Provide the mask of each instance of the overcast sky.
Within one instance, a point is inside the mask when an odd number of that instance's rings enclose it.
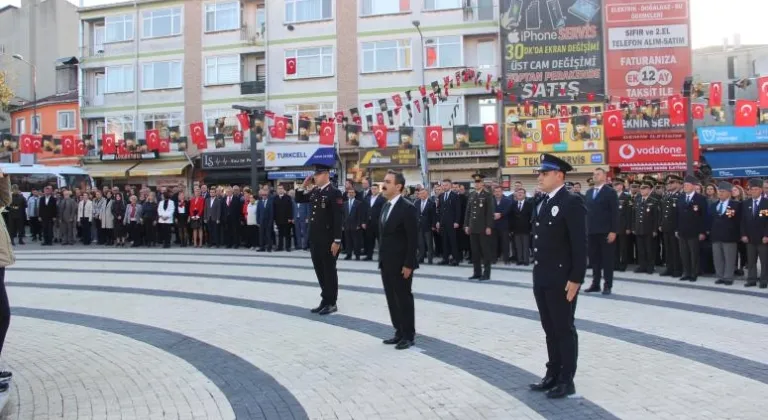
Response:
[[[765,18],[768,14],[768,0],[728,0],[724,1],[706,0],[689,0],[691,4],[692,42],[693,47],[697,48],[714,45],[721,45],[723,38],[727,37],[732,40],[735,33],[740,32],[742,44],[768,44],[768,30],[764,27]],[[84,0],[85,6],[117,2],[114,0]],[[10,4],[18,4],[20,0],[0,0],[0,7]],[[78,5],[80,0],[69,0]],[[356,0],[338,0],[343,1],[356,2]]]

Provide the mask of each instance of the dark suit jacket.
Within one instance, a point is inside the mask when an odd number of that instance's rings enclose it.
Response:
[[[441,227],[452,228],[454,223],[461,223],[461,217],[462,213],[460,197],[455,192],[450,192],[447,201],[445,198],[445,193],[440,194],[438,197],[437,216],[437,220],[441,225]]]
[[[712,242],[736,243],[740,241],[741,211],[742,202],[731,199],[727,202],[727,206],[722,215],[717,211],[720,204],[720,200],[709,205],[709,234]]]
[[[214,222],[222,220],[222,211],[221,198],[216,196],[209,196],[205,201],[204,213],[203,218],[205,222],[211,221]]]
[[[356,230],[363,222],[363,212],[362,207],[363,205],[361,201],[356,199],[349,199],[344,203],[342,217],[342,222],[345,230]],[[350,212],[350,200],[352,201],[352,208]]]
[[[588,234],[599,234],[618,233],[619,227],[618,197],[613,189],[607,185],[603,185],[599,190],[596,196],[594,196],[595,187],[590,188],[585,195],[585,199],[587,210],[587,222]]]
[[[371,199],[371,195],[370,195],[362,200],[363,207],[362,207],[364,224],[370,225],[369,229],[376,229],[378,226],[382,208],[386,201],[380,193],[375,200],[373,206],[370,205]]]
[[[531,221],[534,209],[534,201],[526,199],[523,203],[522,211],[520,211],[518,201],[514,200],[510,203],[511,208],[512,222],[510,227],[512,232],[518,234],[531,234]]]
[[[753,208],[754,204],[751,197],[746,199],[742,204],[741,231],[741,236],[746,236],[750,244],[757,245],[762,244],[762,238],[768,235],[768,198],[761,197],[756,213]],[[761,217],[761,211],[764,213]]]
[[[494,229],[505,235],[509,232],[511,219],[513,218],[513,206],[512,208],[513,201],[509,197],[504,196],[503,195],[499,201],[494,197],[493,198],[495,209],[495,213],[501,213],[501,218],[494,221]]]
[[[431,232],[435,225],[436,221],[436,208],[435,204],[432,199],[427,199],[422,211],[422,201],[418,200],[414,201],[414,205],[416,208],[419,215],[419,232],[424,233]]]
[[[697,237],[701,234],[705,234],[708,226],[708,203],[705,197],[695,192],[690,203],[685,202],[687,197],[684,193],[677,201],[678,223],[677,232],[680,238],[687,239],[692,239]]]
[[[230,222],[238,222],[242,217],[242,207],[243,207],[241,199],[238,197],[233,195],[228,207],[227,202],[228,197],[223,197],[221,201],[222,209],[222,219]]]
[[[45,203],[46,199],[44,195],[39,198],[39,216],[43,219],[53,219],[57,217],[58,210],[57,201],[55,197],[51,195],[48,201],[48,204]]]
[[[417,234],[418,212],[415,206],[401,196],[391,210],[386,223],[380,220],[379,235],[380,242],[379,261],[379,268],[395,269],[399,270],[404,267],[413,269],[417,268],[417,260],[418,238]]]
[[[274,209],[272,201],[272,198],[268,198],[265,200],[259,199],[257,202],[257,224],[262,228],[270,229],[274,221]]]
[[[275,195],[273,198],[274,214],[274,219],[275,223],[279,225],[283,224],[289,224],[288,220],[294,220],[293,207],[293,202],[290,196],[285,193],[281,199],[279,195]]]

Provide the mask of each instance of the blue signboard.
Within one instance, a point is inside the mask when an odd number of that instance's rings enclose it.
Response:
[[[719,151],[705,152],[704,157],[712,169],[713,177],[719,178],[763,177],[768,176],[768,150],[745,150],[741,151]]]
[[[310,175],[314,175],[314,171],[269,171],[267,174],[269,180],[283,180],[304,179]],[[328,171],[332,177],[335,175],[335,170]]]
[[[740,145],[756,143],[768,143],[768,125],[764,126],[748,127],[722,126],[701,127],[697,129],[699,144],[703,147],[717,145]]]
[[[265,146],[265,167],[296,167],[316,165],[319,164],[329,166],[335,166],[336,162],[336,151],[334,147],[326,147],[316,144],[292,144],[288,145],[269,145]]]

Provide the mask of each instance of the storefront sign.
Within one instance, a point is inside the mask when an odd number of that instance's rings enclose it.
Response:
[[[134,153],[114,154],[100,154],[100,160],[105,161],[118,161],[141,160],[149,160],[156,159],[159,157],[157,152],[149,152],[145,153],[135,152]]]
[[[501,34],[503,45],[503,86],[509,80],[514,81],[514,88],[504,93],[513,94],[518,98],[555,102],[571,102],[574,96],[580,98],[590,93],[601,96],[604,91],[602,23],[602,0],[501,0]]]
[[[306,170],[308,171],[271,171],[267,173],[267,179],[272,180],[294,180],[298,179],[302,180],[310,176],[314,175],[314,171]],[[332,169],[329,173],[331,177],[335,176],[336,171]]]
[[[516,106],[505,107],[506,128],[504,133],[505,139],[505,150],[507,154],[518,153],[531,153],[552,152],[603,151],[605,146],[604,141],[604,132],[601,115],[602,109],[601,105],[581,103],[557,106],[548,111],[543,105],[537,111],[532,104],[532,116],[524,114],[524,107]],[[559,142],[546,141],[542,133],[542,124],[546,121],[554,122],[557,127]],[[566,113],[564,115],[561,108],[565,108]]]
[[[719,151],[705,152],[706,159],[712,170],[713,177],[717,178],[752,177],[763,177],[768,176],[768,151],[764,150],[744,150],[740,151]]]
[[[757,143],[768,143],[768,126],[746,127],[724,126],[714,126],[710,127],[701,127],[697,129],[699,141],[702,147],[717,145],[741,145]]]
[[[608,163],[612,166],[621,168],[625,172],[652,172],[685,170],[687,153],[686,142],[682,140],[650,140],[628,141],[609,141],[608,158]],[[692,151],[696,162],[699,158],[699,149],[697,144]]]
[[[468,149],[447,150],[432,152],[428,152],[428,159],[443,159],[462,158],[485,157],[493,157],[499,155],[499,148],[493,148],[473,149]]]
[[[606,164],[603,151],[599,152],[580,152],[552,153],[570,164],[575,168],[580,166],[595,165],[601,165]],[[540,167],[541,161],[541,153],[524,153],[522,154],[513,154],[506,157],[507,167],[524,167],[534,169]]]
[[[251,168],[252,160],[251,155],[251,151],[240,151],[236,152],[203,153],[201,157],[201,165],[203,169],[210,170],[241,169],[247,169]],[[259,168],[264,166],[264,151],[257,150],[257,159],[256,164]]]
[[[360,166],[369,168],[382,167],[415,167],[419,164],[417,148],[388,148],[382,149],[364,150],[360,152]]]
[[[607,91],[609,96],[637,99],[650,99],[670,96],[680,91],[685,77],[691,74],[691,49],[689,33],[689,0],[603,0],[605,4],[606,45]]]
[[[264,155],[265,166],[270,167],[286,167],[309,166],[318,164],[332,166],[336,166],[336,152],[334,147],[322,147],[316,144],[292,144],[290,145],[269,145],[265,146]]]

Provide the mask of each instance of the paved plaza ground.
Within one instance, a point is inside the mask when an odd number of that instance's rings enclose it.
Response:
[[[489,283],[468,282],[470,267],[425,266],[417,270],[415,279],[417,343],[415,348],[398,352],[380,341],[393,335],[377,268],[374,262],[339,261],[339,313],[324,317],[308,313],[320,300],[308,252],[262,254],[251,251],[218,249],[46,248],[28,245],[17,251],[18,262],[5,274],[13,315],[3,358],[15,375],[1,419],[137,419],[594,419],[766,419],[768,405],[768,290],[715,286],[712,278],[694,284],[640,274],[618,273],[613,296],[580,295],[577,312],[580,347],[576,398],[552,401],[526,387],[543,373],[547,353],[531,289],[531,273],[513,266],[495,268]]]

